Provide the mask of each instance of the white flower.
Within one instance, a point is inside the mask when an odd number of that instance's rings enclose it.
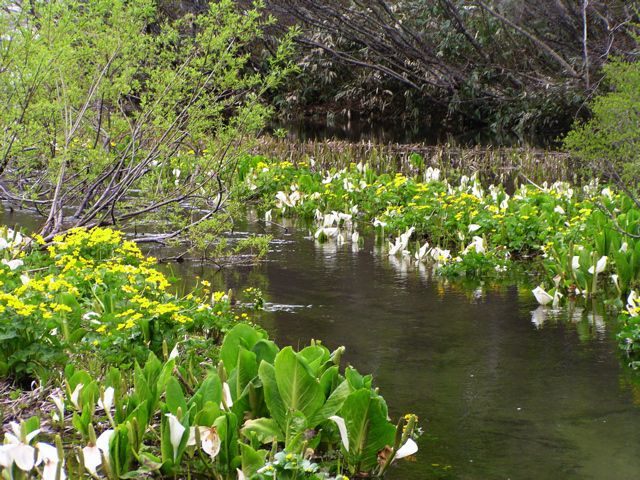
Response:
[[[4,237],[0,237],[0,251],[5,249],[9,247],[9,243]]]
[[[36,463],[37,466],[44,462],[44,466],[42,474],[42,480],[66,480],[66,475],[64,469],[60,469],[60,474],[58,477],[58,468],[60,461],[58,454],[57,448],[49,444],[40,442],[36,444],[38,452]],[[64,465],[64,458],[61,463]]]
[[[383,228],[387,226],[387,223],[384,222],[376,218],[375,218],[373,222],[373,226],[375,227],[379,227]]]
[[[607,256],[602,256],[597,262],[595,268],[595,274],[597,274],[601,273],[606,269],[607,261]],[[591,266],[588,271],[589,273],[593,275],[594,273],[594,266]]]
[[[472,250],[479,254],[484,254],[486,251],[483,238],[478,236],[474,236],[471,244],[469,244],[465,250],[465,252]]]
[[[71,401],[75,408],[79,410],[80,409],[79,400],[79,396],[81,391],[83,387],[83,383],[78,383],[75,388],[70,397]]]
[[[188,445],[195,445],[195,428],[198,429],[202,450],[209,455],[212,460],[216,458],[220,451],[221,445],[221,440],[217,432],[216,426],[208,427],[199,426],[199,427],[190,427],[190,436],[188,441]]]
[[[10,422],[13,433],[5,433],[5,444],[0,446],[0,465],[8,469],[15,463],[19,469],[28,472],[32,470],[35,464],[35,448],[29,445],[30,441],[41,431],[38,429],[26,435],[24,443],[21,439],[21,426],[14,422]]]
[[[178,419],[176,416],[170,413],[165,414],[169,422],[170,442],[173,448],[173,460],[176,460],[179,447],[186,429]]]
[[[20,259],[16,259],[8,261],[6,259],[2,259],[1,263],[7,266],[8,266],[11,271],[15,270],[24,264],[24,262]]]
[[[82,318],[87,321],[95,318],[99,318],[100,316],[101,315],[96,312],[91,311],[84,314],[83,314]]]
[[[559,213],[559,214],[564,215],[565,213],[564,209],[560,206],[558,205],[554,208],[554,212]]]
[[[628,244],[627,242],[623,242],[619,250],[619,252],[624,253],[626,253],[628,249]]]
[[[84,447],[82,451],[84,465],[91,474],[96,475],[97,473],[97,469],[102,463],[102,454],[108,461],[109,455],[109,443],[114,432],[113,428],[103,432],[97,439],[95,445],[90,444]]]
[[[60,419],[64,418],[65,407],[63,398],[61,396],[57,395],[50,395],[50,397],[57,409],[60,416]]]
[[[99,398],[97,402],[98,407],[102,408],[105,412],[110,411],[113,404],[114,396],[114,387],[109,387],[104,390],[103,398]]]
[[[233,400],[232,400],[230,388],[227,382],[223,383],[222,395],[223,399],[220,405],[221,409],[225,409],[225,404],[228,409],[230,409],[231,408],[233,404]]]
[[[20,278],[22,285],[27,285],[30,281],[30,276],[29,278],[28,274],[23,274],[19,276],[21,277]]]
[[[181,174],[181,170],[178,168],[174,168],[172,171],[172,173],[175,177],[177,179],[179,178]]]
[[[415,252],[415,259],[418,261],[423,261],[426,256],[428,252],[429,246],[428,242],[425,242],[424,245],[420,246],[418,250],[418,251]]]
[[[349,450],[349,441],[348,434],[345,421],[342,417],[335,415],[329,417],[329,419],[335,422],[338,428],[343,446],[348,453]]]
[[[357,244],[359,241],[360,236],[358,232],[356,231],[354,231],[351,236],[352,243]]]
[[[628,296],[627,301],[627,310],[629,314],[633,317],[638,316],[640,312],[638,311],[639,307],[638,300],[638,295],[636,291],[632,290]]]
[[[572,259],[572,270],[578,270],[580,267],[580,260],[579,256],[573,256]]]
[[[264,215],[264,218],[265,222],[271,222],[272,220],[272,211],[271,209],[267,211],[266,211]]]
[[[533,294],[540,305],[546,305],[553,301],[554,299],[551,295],[544,290],[540,285],[533,290],[532,291]]]
[[[179,357],[179,352],[178,343],[176,343],[173,348],[169,355],[169,360],[175,359]]]
[[[477,224],[470,224],[468,227],[468,229],[469,233],[473,233],[477,231],[481,228],[481,226]]]
[[[408,439],[405,444],[398,449],[395,456],[395,459],[401,459],[414,454],[418,452],[418,447],[416,443],[413,439]]]

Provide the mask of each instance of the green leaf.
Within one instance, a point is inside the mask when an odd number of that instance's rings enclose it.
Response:
[[[324,403],[324,396],[318,380],[314,378],[310,369],[304,360],[295,353],[291,347],[286,347],[276,356],[275,363],[275,375],[278,388],[282,399],[287,409],[294,411],[300,411],[308,418],[312,416]]]
[[[238,324],[226,334],[220,352],[220,357],[227,372],[231,372],[236,366],[240,349],[243,348],[250,351],[258,341],[264,338],[265,334],[256,330],[247,324]]]
[[[368,389],[361,389],[350,394],[345,401],[340,411],[340,416],[345,419],[349,440],[350,449],[346,456],[353,474],[362,471],[369,472],[377,466],[378,452],[388,446],[393,446],[395,434],[395,426],[388,421],[386,407],[380,397],[376,396]]]
[[[309,427],[313,428],[327,419],[339,411],[348,397],[353,391],[351,386],[348,381],[344,380],[331,394],[330,396],[324,404],[309,420]]]
[[[271,418],[257,418],[259,419],[247,420],[240,432],[247,438],[251,440],[254,435],[262,444],[270,444],[275,440],[280,442],[284,441],[284,433],[275,420]]]
[[[263,385],[264,395],[266,404],[271,416],[278,424],[283,431],[286,429],[286,408],[278,389],[275,371],[275,367],[264,360],[259,367],[259,377]]]
[[[187,405],[182,388],[178,382],[174,377],[171,377],[168,382],[166,388],[165,400],[169,412],[175,415],[178,413],[178,408],[180,408],[183,415],[186,415],[187,411]]]
[[[265,463],[266,456],[268,452],[265,450],[255,450],[250,446],[242,443],[240,444],[242,461],[242,471],[246,478],[251,478]]]

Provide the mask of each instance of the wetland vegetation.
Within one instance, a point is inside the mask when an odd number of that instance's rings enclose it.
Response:
[[[638,465],[624,444],[635,435],[640,393],[640,244],[638,11],[623,2],[555,2],[546,22],[540,22],[546,1],[515,16],[514,2],[353,2],[287,2],[199,1],[192,4],[154,0],[73,0],[0,2],[0,194],[4,218],[0,233],[0,417],[4,429],[0,453],[1,479],[173,478],[345,480],[351,478],[529,478],[527,471],[543,478],[561,471],[568,478],[599,478],[610,465],[617,478],[631,478]],[[548,135],[558,151],[530,147],[353,143],[330,139],[302,142],[268,123],[303,108],[329,117],[393,114],[404,121],[424,117],[453,133],[482,125],[495,133],[554,130]],[[578,405],[580,422],[601,414],[614,426],[585,428],[536,401],[551,392]],[[611,462],[607,450],[589,443],[603,429],[624,458]],[[529,459],[520,458],[529,434],[536,444]],[[553,455],[544,447],[549,441],[566,449],[566,455]]]

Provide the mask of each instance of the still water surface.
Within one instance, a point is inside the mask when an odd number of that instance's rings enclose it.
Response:
[[[526,290],[511,286],[473,291],[446,285],[390,261],[385,255],[374,254],[372,241],[357,253],[352,253],[350,244],[339,247],[318,244],[305,237],[307,230],[284,233],[275,227],[270,231],[278,238],[266,262],[256,268],[225,269],[222,273],[225,285],[237,288],[252,286],[261,288],[270,304],[258,321],[283,345],[304,346],[311,338],[320,339],[329,347],[347,346],[346,360],[364,373],[371,372],[387,401],[394,419],[408,411],[418,414],[425,431],[416,461],[402,463],[392,471],[388,478],[415,480],[429,478],[486,479],[637,479],[640,475],[640,389],[634,386],[634,375],[622,367],[612,333],[599,317],[562,313],[538,326],[532,321],[532,312],[538,308]],[[206,268],[183,265],[173,271],[182,278],[217,277]],[[539,324],[545,320],[538,310],[535,321]]]

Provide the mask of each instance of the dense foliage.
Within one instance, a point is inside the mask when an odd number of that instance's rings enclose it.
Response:
[[[633,20],[639,17],[631,1],[599,1],[545,0],[533,2],[504,1],[412,0],[397,1],[377,0],[359,1],[269,0],[268,6],[280,19],[279,25],[299,24],[302,33],[297,39],[301,52],[298,59],[302,72],[277,99],[282,109],[339,113],[350,111],[372,113],[371,118],[402,118],[438,126],[447,119],[449,131],[460,131],[472,125],[490,128],[494,130],[567,129],[578,112],[586,113],[582,103],[598,87],[602,67],[611,55],[634,58]]]
[[[289,42],[285,39],[271,57],[269,74],[257,73],[247,65],[246,50],[271,20],[256,6],[239,12],[232,0],[212,2],[201,13],[170,20],[159,15],[154,0],[47,0],[24,3],[0,1],[0,122],[2,148],[0,152],[0,199],[29,207],[46,217],[41,233],[49,240],[57,233],[74,226],[123,225],[139,217],[155,221],[156,239],[171,238],[203,222],[208,229],[216,232],[229,196],[226,183],[233,174],[237,151],[246,147],[249,136],[263,125],[270,109],[261,99],[266,90],[276,86],[289,67],[286,58]]]
[[[613,91],[596,97],[591,103],[593,118],[586,123],[577,125],[564,140],[565,146],[576,157],[591,165],[593,169],[617,181],[626,183],[630,189],[637,191],[640,174],[640,137],[637,132],[640,121],[640,62],[625,62],[620,60],[605,66],[605,78]]]

